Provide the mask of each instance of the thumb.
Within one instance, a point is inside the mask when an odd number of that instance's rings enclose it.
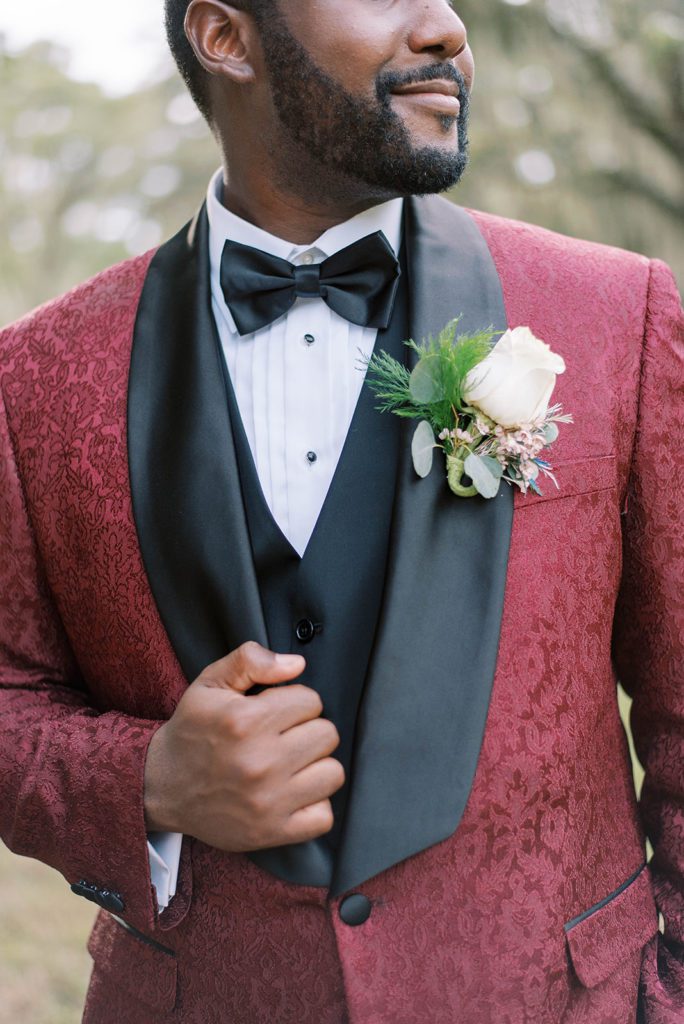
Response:
[[[253,641],[248,641],[223,658],[211,664],[204,669],[197,680],[205,685],[231,689],[239,693],[246,693],[254,684],[275,685],[295,678],[303,672],[307,662],[301,655],[278,654]]]

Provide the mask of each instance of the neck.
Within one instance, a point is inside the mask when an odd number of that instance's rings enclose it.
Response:
[[[386,200],[391,196],[373,197],[366,195],[350,195],[341,190],[338,196],[307,199],[284,190],[261,174],[241,175],[232,162],[229,172],[224,166],[224,179],[227,183],[224,187],[222,202],[231,212],[269,233],[298,245],[310,244],[332,227]]]

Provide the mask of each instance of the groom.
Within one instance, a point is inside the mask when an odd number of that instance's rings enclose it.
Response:
[[[95,962],[83,1020],[91,1024],[423,1024],[631,1024],[671,1024],[684,1019],[684,697],[682,318],[675,285],[665,264],[461,208],[431,196],[455,184],[464,172],[473,63],[463,23],[447,0],[166,0],[167,28],[176,61],[222,150],[223,162],[193,223],[157,250],[109,270],[2,333],[0,432],[0,834],[11,849],[57,867],[76,893],[101,906],[88,946]],[[454,497],[441,471],[417,478],[404,423],[377,410],[358,363],[381,349],[412,366],[405,340],[434,334],[459,314],[463,331],[528,326],[566,360],[554,397],[575,417],[552,448],[558,485],[528,496],[504,486],[496,499]],[[638,808],[616,698],[617,677],[634,698],[632,726],[647,778]],[[645,834],[656,852],[645,864]]]

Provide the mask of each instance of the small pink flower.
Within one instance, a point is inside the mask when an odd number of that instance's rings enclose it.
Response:
[[[533,461],[523,461],[520,468],[523,478],[526,482],[536,479],[539,473],[539,468]]]
[[[444,428],[438,435],[438,439],[443,441],[444,440],[448,439],[450,436],[450,432],[448,428]]]
[[[512,436],[510,436],[504,440],[502,444],[502,449],[512,455],[519,455],[524,453],[524,447]]]
[[[473,438],[468,431],[457,428],[454,433],[455,433],[455,438],[462,441],[467,444],[471,444],[473,442]]]

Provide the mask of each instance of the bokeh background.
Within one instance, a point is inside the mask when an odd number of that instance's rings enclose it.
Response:
[[[201,202],[209,176],[219,162],[213,140],[172,67],[163,36],[161,0],[118,0],[115,5],[92,4],[92,0],[32,0],[31,6],[3,5],[0,21],[0,322],[6,323],[108,265],[156,245],[187,221]],[[453,196],[457,202],[666,259],[684,282],[684,13],[678,0],[454,0],[468,27],[478,67],[473,99],[471,168]],[[62,877],[38,863],[12,856],[0,843],[0,1024],[73,1024],[78,1021],[91,964],[84,946],[95,908],[72,895]],[[618,698],[627,730],[629,701],[620,690]],[[637,791],[642,773],[633,755]]]

